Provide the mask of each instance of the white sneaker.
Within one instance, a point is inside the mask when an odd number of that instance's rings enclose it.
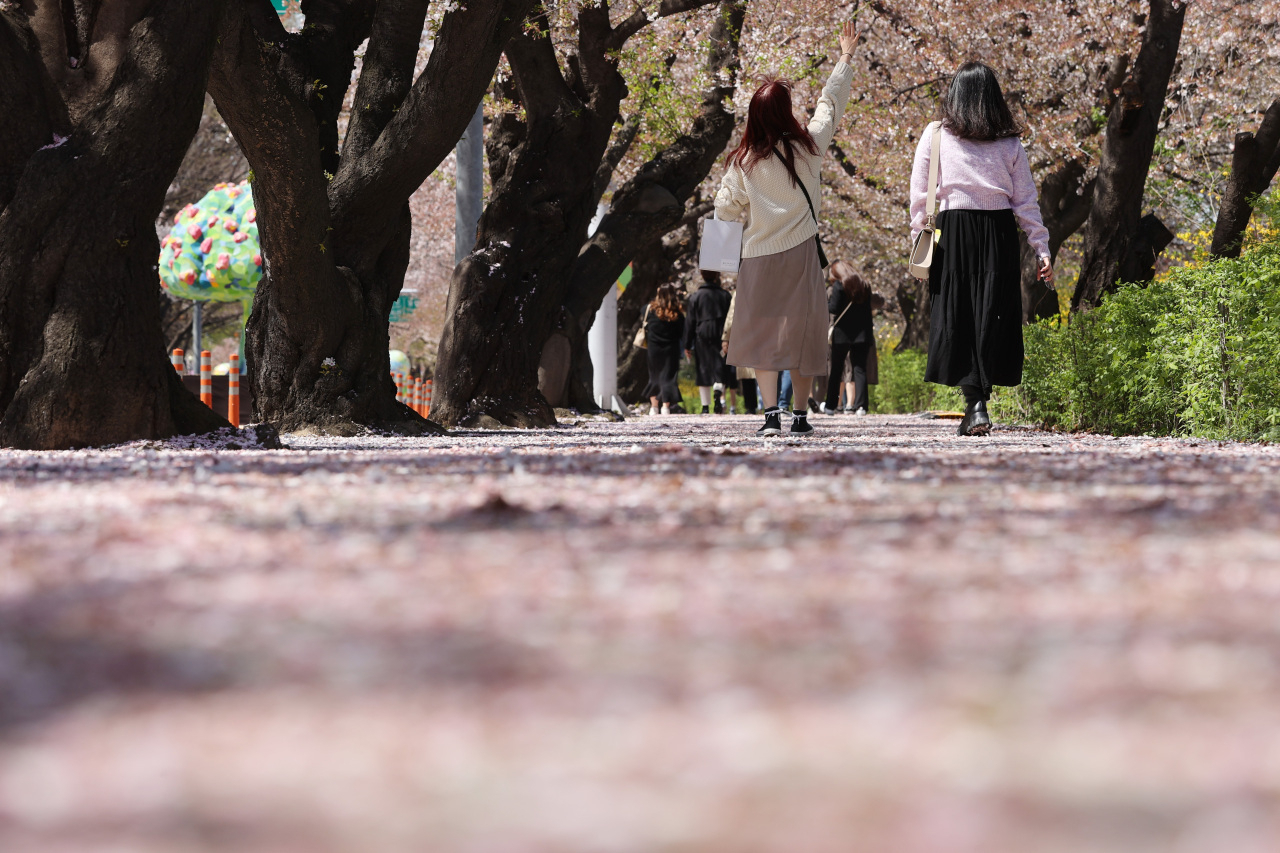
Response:
[[[648,412],[649,415],[654,416],[659,415],[659,410],[656,406],[651,406]]]
[[[868,413],[865,408],[860,408],[855,411],[855,416],[866,416]]]
[[[670,407],[670,403],[663,403],[661,409],[661,415],[671,415]]]

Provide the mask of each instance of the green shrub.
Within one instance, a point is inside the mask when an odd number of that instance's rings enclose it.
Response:
[[[879,384],[870,386],[869,397],[872,411],[878,413],[911,413],[938,409],[951,410],[964,408],[963,398],[959,390],[924,382],[926,355],[920,351],[908,350],[898,353],[893,352],[891,342],[882,342],[878,353],[879,363]]]
[[[993,416],[1061,429],[1126,434],[1188,435],[1249,440],[1280,440],[1280,256],[1280,244],[1273,242],[1258,246],[1239,259],[1226,259],[1182,267],[1148,286],[1124,285],[1098,308],[1065,321],[1053,320],[1025,329],[1027,355],[1022,386],[1001,390],[992,401]]]

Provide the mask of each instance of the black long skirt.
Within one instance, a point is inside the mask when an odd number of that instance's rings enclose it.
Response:
[[[705,339],[701,337],[695,337],[693,351],[696,369],[696,385],[708,388],[718,382],[731,383],[737,380],[734,368],[727,366],[719,337],[712,339]]]
[[[681,355],[682,351],[679,342],[668,344],[650,341],[647,351],[647,359],[650,379],[644,393],[648,397],[657,397],[660,403],[669,403],[674,404],[682,402],[682,396],[679,389],[678,376]]]
[[[1017,224],[1012,210],[957,210],[942,211],[937,220],[941,235],[929,274],[932,305],[929,351],[925,377],[926,381],[949,386],[973,385],[989,396],[993,385],[1014,386],[1021,383],[1024,355],[1022,329],[1021,276]]]

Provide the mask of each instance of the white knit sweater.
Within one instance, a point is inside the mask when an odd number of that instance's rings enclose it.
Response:
[[[736,163],[727,169],[715,200],[716,217],[723,220],[739,220],[745,212],[742,258],[753,258],[783,252],[813,238],[818,230],[801,189],[793,184],[784,163],[776,156],[757,162],[746,174]],[[824,87],[808,129],[820,152],[815,157],[797,147],[795,167],[820,215],[820,169],[823,155],[830,144],[849,98],[853,72],[849,65],[839,61]]]

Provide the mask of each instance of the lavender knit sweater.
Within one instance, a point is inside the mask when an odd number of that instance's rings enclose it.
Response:
[[[982,141],[961,139],[942,129],[938,210],[1012,210],[1038,257],[1049,258],[1048,233],[1042,222],[1035,185],[1024,148],[1017,138]],[[925,226],[926,206],[932,135],[942,125],[935,123],[929,126],[917,147],[911,181],[912,239]]]

